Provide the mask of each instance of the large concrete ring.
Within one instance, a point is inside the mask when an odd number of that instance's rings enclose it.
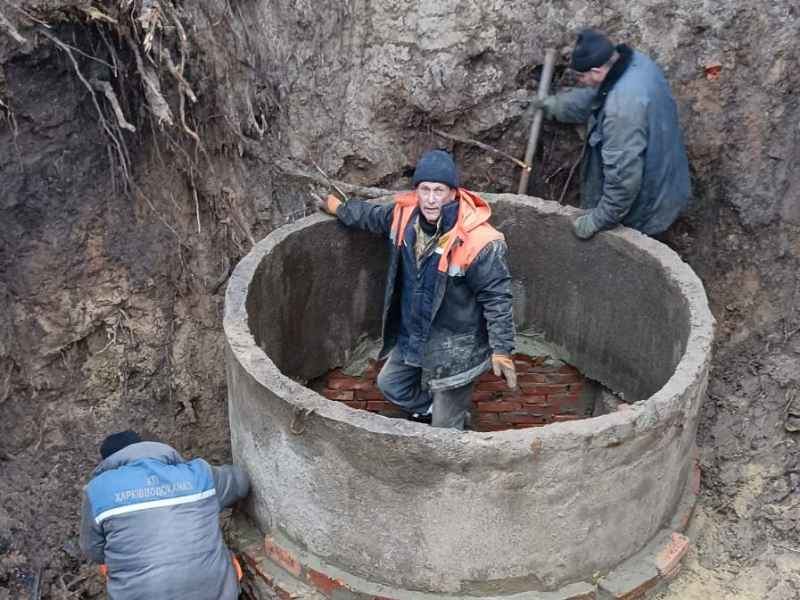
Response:
[[[676,513],[690,470],[699,409],[706,390],[714,323],[700,279],[667,246],[623,227],[581,242],[570,233],[570,208],[517,195],[486,196],[493,208],[492,221],[508,241],[518,329],[534,328],[568,349],[572,363],[588,376],[623,394],[632,408],[598,417],[524,430],[484,433],[440,429],[360,411],[327,400],[301,384],[346,361],[362,335],[379,336],[388,241],[344,227],[332,217],[318,215],[278,229],[256,245],[234,270],[227,288],[224,322],[233,457],[253,481],[251,513],[261,531],[319,566],[395,589],[446,595],[490,595],[558,589],[573,582],[592,581],[643,549]]]

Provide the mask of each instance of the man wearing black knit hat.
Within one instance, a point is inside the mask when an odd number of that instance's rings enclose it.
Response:
[[[683,209],[691,193],[689,167],[675,104],[667,82],[658,66],[648,57],[624,44],[614,46],[602,32],[589,28],[580,33],[571,57],[570,65],[582,88],[534,102],[548,117],[562,122],[587,124],[586,141],[581,161],[581,214],[573,218],[573,231],[579,238],[588,239],[598,232],[622,224],[650,235],[661,233],[673,223]]]
[[[101,462],[93,473],[93,479],[84,487],[80,541],[81,548],[89,559],[101,565],[107,579],[108,597],[114,600],[137,600],[148,598],[163,600],[237,600],[239,593],[240,567],[227,548],[220,532],[219,512],[247,495],[250,485],[246,476],[237,467],[228,465],[215,467],[198,458],[187,462],[169,445],[144,440],[134,431],[126,430],[106,437],[100,448]]]
[[[338,217],[343,224],[372,232],[390,239],[391,245],[383,312],[383,346],[379,358],[389,358],[377,378],[378,388],[390,401],[417,419],[429,414],[432,426],[462,429],[471,400],[473,382],[490,368],[513,389],[517,383],[512,355],[514,344],[513,300],[504,237],[487,222],[492,210],[483,199],[459,186],[454,160],[447,152],[435,150],[421,156],[413,176],[414,191],[398,194],[390,204],[377,204],[356,200],[343,203],[331,195],[319,208]]]

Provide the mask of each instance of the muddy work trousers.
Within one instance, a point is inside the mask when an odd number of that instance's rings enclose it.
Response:
[[[404,364],[402,353],[395,348],[378,376],[377,381],[378,388],[387,399],[406,412],[419,415],[432,414],[431,425],[435,427],[463,429],[466,414],[471,404],[473,382],[457,388],[432,392],[422,385],[422,368]]]

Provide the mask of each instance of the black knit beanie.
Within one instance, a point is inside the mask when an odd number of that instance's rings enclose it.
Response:
[[[423,155],[419,161],[413,176],[413,185],[415,189],[421,182],[436,182],[445,184],[452,188],[458,188],[458,182],[456,168],[454,161],[450,154],[441,150],[434,150]]]
[[[120,450],[130,445],[141,442],[142,438],[134,431],[130,429],[107,436],[100,447],[100,453],[103,460]]]
[[[585,28],[579,35],[572,54],[570,66],[572,70],[580,73],[584,73],[589,71],[593,68],[601,67],[607,63],[613,55],[615,48],[611,41],[602,33],[592,28]]]

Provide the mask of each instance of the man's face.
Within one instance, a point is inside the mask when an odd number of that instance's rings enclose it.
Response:
[[[456,189],[444,184],[436,182],[422,182],[417,186],[418,205],[423,216],[429,223],[436,223],[440,218],[443,206],[450,203],[455,199]]]
[[[603,82],[610,68],[605,67],[593,68],[586,72],[580,72],[572,71],[581,86],[588,87],[597,87]]]

